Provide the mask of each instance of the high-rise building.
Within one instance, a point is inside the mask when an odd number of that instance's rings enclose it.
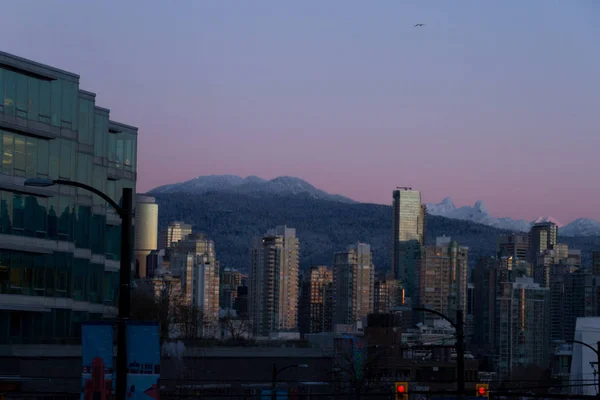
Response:
[[[539,255],[543,254],[547,250],[554,250],[555,244],[557,243],[558,229],[557,225],[552,222],[535,223],[530,230],[529,235],[529,260],[534,266],[536,263]]]
[[[220,268],[220,308],[225,309],[233,309],[237,295],[237,288],[241,286],[242,276],[241,272],[231,268]]]
[[[392,269],[397,280],[401,281],[402,285],[405,290],[406,296],[410,297],[414,296],[416,284],[415,280],[417,264],[424,243],[425,225],[425,216],[426,212],[425,207],[422,203],[420,191],[405,187],[400,187],[393,191],[393,242]]]
[[[298,321],[299,291],[299,241],[296,235],[295,229],[284,226],[280,226],[270,230],[261,238],[255,238],[251,252],[249,280],[249,312],[255,334],[263,336],[280,331],[292,331],[297,329]]]
[[[600,250],[597,250],[592,252],[592,271],[593,275],[600,275]]]
[[[303,334],[307,333],[332,332],[333,273],[331,269],[326,266],[316,266],[311,269],[302,283],[301,303],[301,314],[299,318],[300,332]]]
[[[405,300],[404,293],[405,293],[400,282],[395,279],[393,272],[388,271],[379,275],[374,284],[374,313],[388,313],[392,312],[394,308],[403,305]]]
[[[79,338],[81,322],[115,316],[118,292],[121,220],[106,202],[91,192],[65,185],[38,188],[23,185],[26,178],[62,179],[74,181],[89,185],[111,197],[116,203],[121,202],[122,188],[130,188],[136,193],[137,128],[109,120],[110,110],[95,105],[95,94],[80,89],[78,75],[9,54],[0,51],[0,208],[0,344],[42,343],[54,340]]]
[[[525,367],[531,365],[536,365],[542,367],[547,367],[549,362],[550,331],[549,324],[550,289],[542,287],[531,278],[519,277],[513,282],[501,282],[496,302],[497,322],[496,326],[497,372],[501,380],[509,377],[516,367]]]
[[[145,278],[147,274],[146,259],[150,252],[157,249],[158,241],[158,206],[155,201],[154,197],[138,194],[136,195],[135,218],[135,233],[134,252],[136,277]]]
[[[365,322],[368,314],[373,312],[374,306],[374,268],[371,249],[369,244],[359,242],[347,247],[346,251],[336,253],[334,257],[333,278],[334,299],[333,304],[333,324],[340,325],[354,325]]]
[[[529,235],[526,233],[513,233],[506,235],[502,235],[497,238],[497,251],[498,257],[511,257],[515,260],[521,260],[525,261],[528,259],[529,247]]]
[[[196,233],[188,235],[182,240],[176,243],[171,257],[170,268],[174,276],[180,276],[182,280],[182,296],[185,304],[196,307],[202,312],[203,322],[209,325],[217,323],[219,316],[219,269],[213,242],[204,234]]]
[[[454,318],[457,310],[466,311],[467,303],[468,248],[459,245],[448,237],[437,237],[435,245],[425,246],[419,265],[419,293],[418,298],[419,304],[437,311]]]
[[[159,238],[159,248],[166,248],[173,247],[177,243],[185,238],[192,233],[192,226],[183,222],[179,221],[172,221],[166,228],[162,229]]]

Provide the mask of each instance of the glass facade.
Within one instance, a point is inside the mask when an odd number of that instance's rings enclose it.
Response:
[[[118,261],[120,257],[120,220],[101,198],[85,190],[62,185],[49,188],[46,192],[25,187],[22,180],[29,178],[65,179],[87,184],[107,194],[120,204],[122,188],[132,188],[135,194],[137,138],[137,128],[110,121],[109,110],[95,106],[95,94],[80,90],[77,75],[47,67],[0,52],[0,219],[0,343],[50,343],[79,340],[81,322],[115,316],[118,291]]]

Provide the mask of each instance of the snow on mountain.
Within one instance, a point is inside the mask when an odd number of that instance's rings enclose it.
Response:
[[[600,222],[592,219],[584,218],[580,218],[575,220],[563,227],[559,230],[559,234],[565,236],[600,236]]]
[[[306,194],[315,199],[323,199],[348,203],[355,203],[355,201],[340,195],[330,194],[322,190],[316,188],[307,182],[299,178],[287,176],[281,176],[268,181],[255,176],[251,176],[244,178],[234,175],[210,175],[208,176],[200,176],[188,181],[161,186],[154,189],[148,192],[154,194],[183,192],[197,194],[203,194],[209,192],[234,192],[243,194],[259,196],[267,194],[294,195]]]
[[[491,216],[484,204],[481,200],[475,202],[474,206],[465,206],[457,208],[451,198],[445,198],[440,204],[426,204],[427,210],[429,214],[447,217],[448,218],[466,220],[498,228],[516,231],[528,231],[532,223],[524,220],[514,220],[508,217],[498,218]]]
[[[551,222],[557,225],[559,229],[560,227],[561,229],[564,225],[562,224],[554,218],[550,216],[545,216],[547,217],[538,217],[534,222],[533,220],[533,224],[540,223]]]

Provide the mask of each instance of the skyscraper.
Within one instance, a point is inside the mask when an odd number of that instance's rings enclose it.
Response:
[[[528,259],[529,247],[529,235],[526,233],[513,233],[506,235],[502,235],[497,238],[497,253],[499,257],[511,257],[515,260],[520,260],[525,261]]]
[[[326,266],[317,266],[312,268],[302,283],[301,306],[302,308],[300,318],[302,322],[301,333],[308,333],[331,332],[332,326],[333,277],[332,270]]]
[[[374,266],[372,262],[372,254],[369,244],[359,242],[349,246],[346,251],[336,253],[334,257],[333,276],[334,299],[333,306],[333,324],[354,325],[360,321],[366,320],[368,314],[373,312],[374,308]]]
[[[529,262],[535,266],[539,255],[544,253],[545,250],[553,250],[557,241],[558,228],[556,224],[552,222],[541,222],[533,225],[529,233]]]
[[[183,222],[179,221],[172,221],[166,228],[162,229],[160,234],[159,241],[160,239],[159,248],[167,248],[172,247],[178,242],[184,239],[188,235],[192,233],[192,226]]]
[[[549,357],[550,333],[549,325],[550,291],[533,282],[532,278],[519,277],[513,282],[501,282],[497,299],[497,314],[498,322],[496,326],[498,331],[496,337],[497,361],[497,371],[500,379],[508,378],[516,366],[525,367],[532,364],[547,368]]]
[[[78,75],[5,53],[0,53],[0,208],[0,344],[43,343],[57,338],[79,339],[81,322],[115,316],[118,292],[120,247],[120,219],[106,202],[91,192],[65,185],[42,188],[24,186],[25,178],[65,179],[89,185],[111,197],[116,203],[121,202],[122,188],[132,188],[135,194],[138,128],[110,120],[110,110],[95,105],[96,95],[80,88]]]
[[[219,269],[213,242],[205,234],[195,233],[187,236],[175,244],[171,258],[170,267],[173,274],[182,278],[182,292],[185,304],[197,307],[202,311],[203,322],[210,325],[218,322],[219,314],[219,284],[220,280]]]
[[[134,244],[135,268],[138,277],[145,278],[147,274],[146,260],[150,252],[157,249],[158,241],[158,206],[155,201],[154,197],[136,194],[135,219],[135,240]]]
[[[419,288],[418,300],[420,304],[453,318],[458,310],[466,311],[467,299],[468,248],[459,245],[448,237],[438,237],[435,245],[425,246],[419,264]]]
[[[417,265],[417,261],[420,257],[421,248],[424,244],[425,222],[425,207],[421,201],[421,195],[419,191],[404,187],[400,187],[393,191],[393,242],[392,269],[397,280],[401,281],[407,297],[413,297],[415,293],[415,278]]]
[[[592,271],[593,275],[600,275],[600,250],[597,250],[592,252]]]
[[[249,280],[249,313],[253,324],[254,334],[259,335],[267,335],[272,332],[285,331],[292,331],[297,329],[298,320],[299,286],[299,241],[295,233],[295,229],[284,226],[280,226],[270,230],[261,238],[255,238],[251,252]]]

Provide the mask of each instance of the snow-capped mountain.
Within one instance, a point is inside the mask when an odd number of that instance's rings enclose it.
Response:
[[[508,217],[498,218],[492,216],[484,205],[483,201],[479,200],[472,206],[465,206],[457,208],[451,198],[445,198],[440,204],[426,204],[427,210],[429,214],[447,217],[448,218],[458,219],[471,221],[498,228],[516,231],[528,231],[532,224],[524,220],[514,220]]]
[[[559,234],[565,236],[600,236],[600,222],[592,219],[584,218],[579,218],[570,223],[563,227],[559,230]]]
[[[540,217],[533,221],[517,220],[507,217],[497,218],[490,215],[482,201],[478,201],[472,206],[465,206],[457,208],[451,198],[446,198],[438,204],[426,204],[427,210],[429,214],[470,221],[492,226],[498,228],[521,232],[528,232],[534,223],[553,222],[559,227],[559,234],[565,236],[600,236],[600,222],[592,219],[582,218],[576,220],[564,226],[557,220],[550,216]]]
[[[290,195],[295,195],[306,194],[313,198],[349,203],[356,203],[355,201],[340,195],[330,194],[322,190],[316,188],[307,182],[299,178],[287,176],[278,177],[271,180],[267,180],[254,176],[249,176],[245,178],[234,175],[211,175],[207,176],[199,176],[188,181],[160,186],[150,191],[151,194],[172,193],[182,192],[196,194],[203,194],[209,192],[232,192],[250,195],[263,195],[267,194]]]

